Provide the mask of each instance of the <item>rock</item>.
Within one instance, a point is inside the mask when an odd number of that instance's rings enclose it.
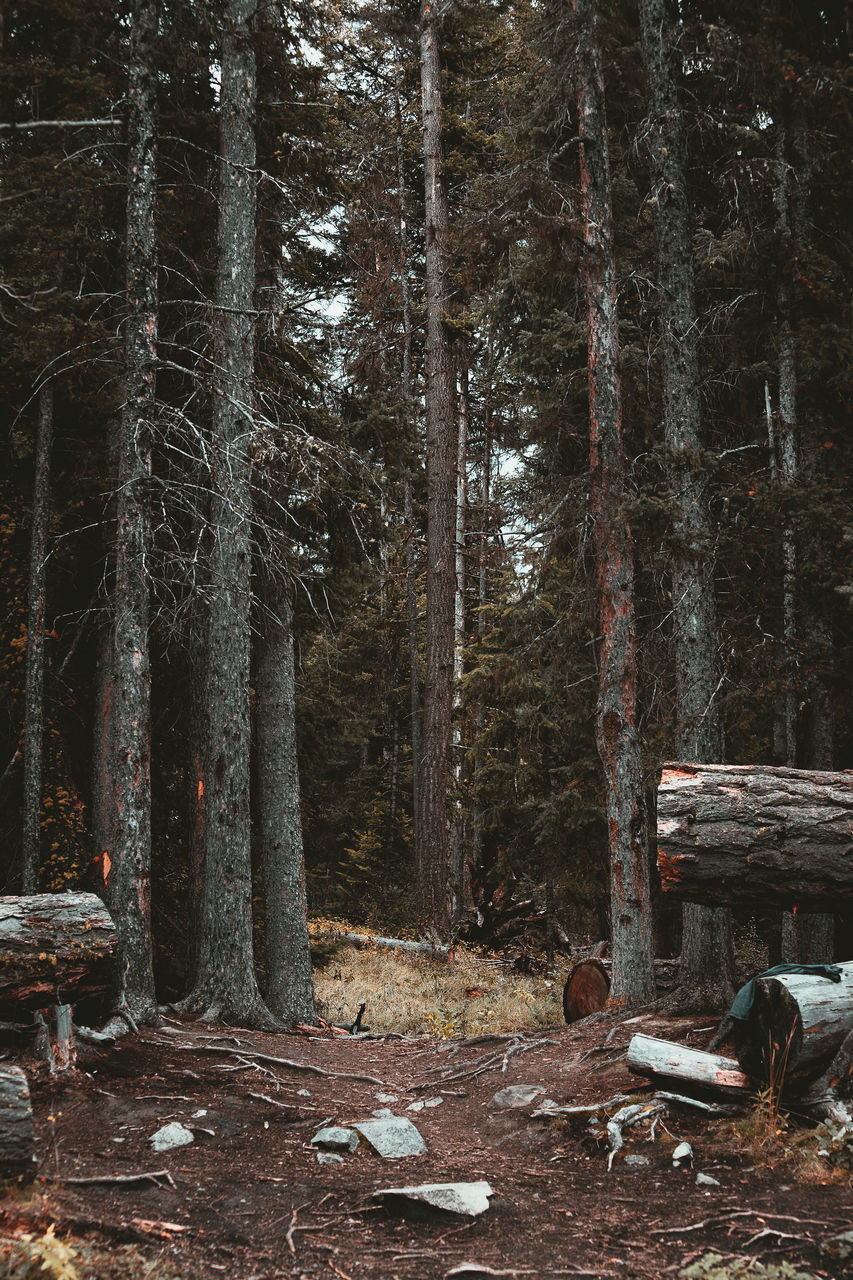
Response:
[[[428,1149],[418,1130],[408,1118],[390,1115],[389,1116],[362,1121],[354,1124],[353,1128],[364,1138],[376,1153],[384,1158],[393,1159],[422,1154]]]
[[[417,1101],[410,1104],[407,1108],[407,1111],[418,1112],[426,1108],[433,1108],[442,1104],[444,1100],[442,1097],[435,1097],[430,1099]]]
[[[385,1118],[392,1117],[393,1113],[388,1107],[384,1107],[374,1110],[371,1114],[377,1118]]]
[[[384,1104],[392,1104],[398,1101],[398,1096],[395,1094],[378,1092],[374,1095],[376,1100]]]
[[[634,1168],[647,1167],[651,1165],[651,1161],[649,1157],[635,1153],[629,1153],[624,1158],[623,1165],[627,1167]]]
[[[543,1095],[545,1090],[539,1086],[519,1084],[506,1087],[495,1094],[492,1100],[493,1105],[499,1109],[522,1108],[530,1105]]]
[[[413,1204],[473,1218],[489,1209],[489,1198],[494,1192],[487,1181],[472,1182],[439,1183],[393,1188],[378,1189],[373,1196],[392,1207],[402,1207]]]
[[[344,1159],[342,1155],[329,1151],[321,1150],[316,1153],[317,1163],[326,1165],[343,1163]]]
[[[673,1150],[672,1157],[673,1164],[676,1168],[680,1168],[690,1163],[693,1158],[693,1150],[690,1144],[686,1142],[682,1142]]]
[[[359,1142],[358,1134],[352,1129],[339,1126],[329,1126],[320,1130],[311,1140],[312,1145],[326,1151],[354,1151],[358,1148]]]
[[[178,1122],[171,1122],[153,1133],[149,1140],[155,1152],[165,1151],[193,1143],[194,1139],[193,1133]]]
[[[697,1173],[695,1181],[697,1186],[704,1187],[718,1187],[722,1185],[718,1180],[711,1176],[701,1172]]]
[[[300,1088],[302,1089],[297,1090],[297,1096],[308,1097],[312,1096],[309,1090],[304,1088]]]

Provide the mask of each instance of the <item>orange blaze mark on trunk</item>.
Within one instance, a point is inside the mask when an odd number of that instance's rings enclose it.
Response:
[[[102,868],[104,884],[107,884],[112,863],[111,859],[108,852],[105,849],[102,854]]]
[[[665,850],[659,847],[657,855],[661,886],[664,892],[678,884],[679,878],[677,860],[670,858],[665,851]]]
[[[204,795],[204,781],[200,776],[197,781],[197,798],[200,803],[203,799]]]
[[[691,781],[695,779],[697,773],[693,770],[685,769],[667,769],[662,772],[660,785],[663,786],[669,783],[680,780]]]

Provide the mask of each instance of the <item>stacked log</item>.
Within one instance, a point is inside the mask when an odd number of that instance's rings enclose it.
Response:
[[[631,1072],[651,1078],[660,1083],[674,1081],[733,1098],[742,1098],[748,1095],[751,1088],[749,1078],[734,1060],[672,1042],[641,1034],[635,1034],[629,1044],[627,1061]]]
[[[0,898],[0,1001],[39,1007],[64,1004],[70,995],[74,1000],[110,991],[116,939],[115,927],[102,901],[91,893],[64,893]]]
[[[708,905],[753,905],[832,911],[853,903],[853,772],[804,771],[784,767],[709,765],[670,763],[664,765],[658,795],[658,862],[663,890],[675,897]]]
[[[31,1104],[26,1074],[17,1067],[0,1065],[0,1178],[33,1176],[36,1167],[35,1138]]]

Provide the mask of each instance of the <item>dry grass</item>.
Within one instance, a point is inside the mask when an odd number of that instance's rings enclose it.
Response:
[[[364,1019],[372,1031],[436,1036],[440,1038],[533,1029],[562,1024],[562,977],[559,970],[547,975],[518,975],[463,948],[456,949],[454,962],[437,961],[428,956],[417,957],[381,949],[370,950],[336,944],[318,949],[314,978],[319,1014],[333,1023],[352,1023],[362,1002],[366,1004]]]

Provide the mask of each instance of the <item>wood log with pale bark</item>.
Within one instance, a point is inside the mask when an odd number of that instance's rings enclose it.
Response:
[[[0,1178],[17,1177],[34,1174],[36,1166],[34,1126],[28,1084],[25,1073],[19,1067],[0,1065]]]
[[[111,989],[116,933],[114,924],[102,901],[90,892],[0,897],[0,1002],[13,1002],[31,1005],[64,1004],[67,998],[99,995]]]
[[[632,1072],[658,1080],[674,1080],[733,1097],[744,1097],[751,1091],[749,1078],[735,1060],[643,1034],[634,1034],[628,1048],[628,1067]]]
[[[751,1077],[764,1081],[784,1082],[789,1086],[815,1075],[827,1064],[853,1029],[853,962],[838,965],[842,980],[835,982],[816,973],[788,974],[760,977],[756,981],[754,998],[749,1018],[734,1022],[735,1047],[739,1065]]]
[[[795,907],[812,910],[834,910],[853,903],[853,771],[837,772],[800,770],[784,767],[666,763],[658,792],[658,865],[663,889],[676,898],[711,905],[743,905]]]

